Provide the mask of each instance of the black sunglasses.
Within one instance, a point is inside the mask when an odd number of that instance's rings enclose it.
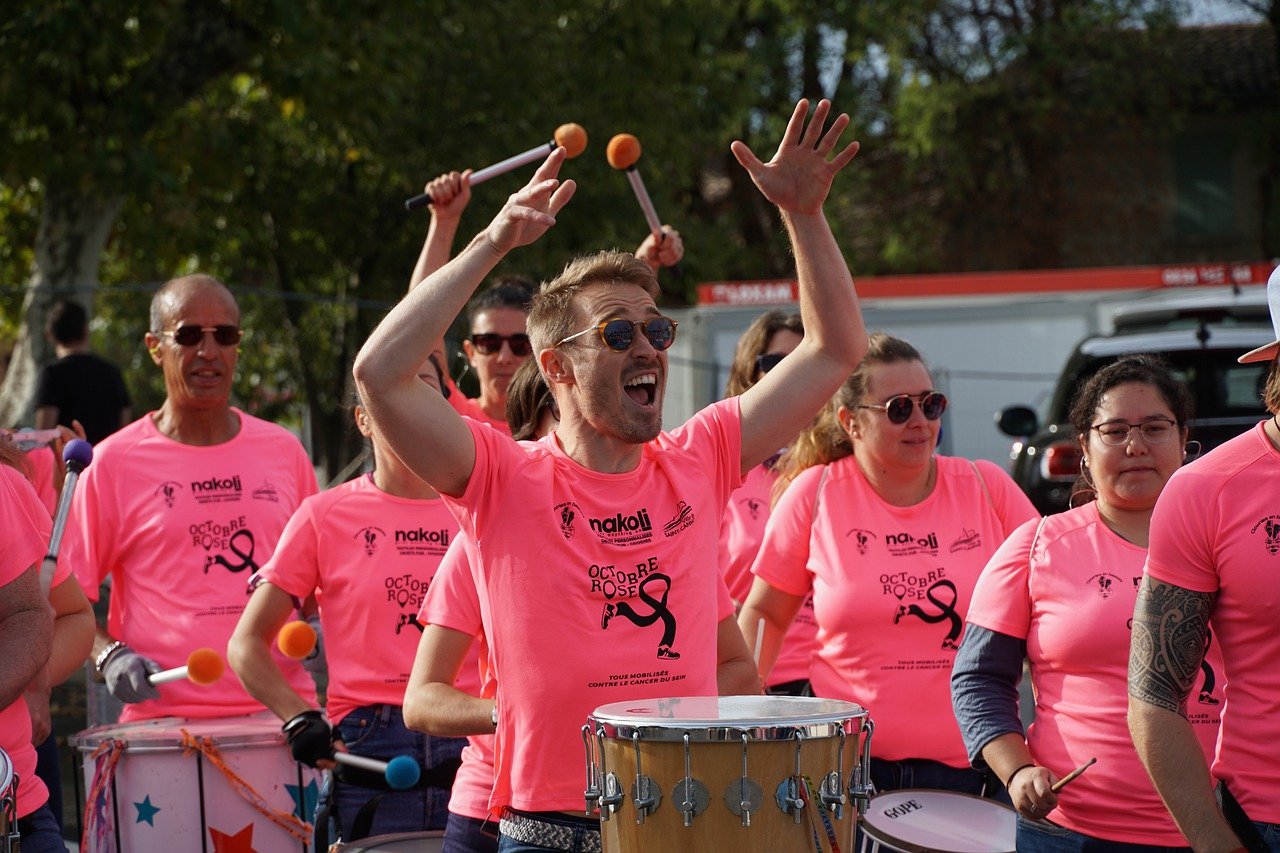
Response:
[[[944,393],[934,391],[914,396],[905,394],[898,395],[879,405],[859,404],[856,408],[882,410],[892,424],[902,424],[908,421],[913,411],[917,397],[922,413],[926,419],[932,421],[938,420],[946,409],[948,401]]]
[[[220,346],[234,346],[239,344],[243,336],[243,330],[238,326],[229,324],[206,327],[191,325],[183,325],[174,330],[167,330],[156,333],[159,335],[171,337],[178,346],[189,347],[197,345],[203,341],[205,333],[212,332],[214,340]]]
[[[673,344],[678,323],[667,316],[658,316],[646,321],[631,321],[619,318],[607,320],[562,339],[556,346],[596,331],[604,344],[613,351],[624,352],[630,349],[635,339],[635,329],[639,328],[655,350],[666,350]]]
[[[786,354],[780,353],[764,353],[756,356],[755,362],[757,371],[762,374],[766,374],[779,365],[784,358]]]
[[[504,341],[508,344],[513,355],[517,357],[523,357],[531,354],[532,348],[529,336],[525,333],[521,333],[505,336],[494,333],[480,333],[470,335],[470,340],[473,345],[482,355],[493,355],[499,352]]]

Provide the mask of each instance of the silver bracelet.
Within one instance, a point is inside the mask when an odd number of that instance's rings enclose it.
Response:
[[[103,675],[103,667],[110,656],[119,649],[126,646],[122,641],[116,640],[104,647],[95,659],[94,665],[96,674],[100,680]]]

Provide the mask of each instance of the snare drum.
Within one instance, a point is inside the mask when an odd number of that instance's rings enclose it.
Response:
[[[305,853],[310,850],[311,825],[321,773],[293,761],[275,716],[260,715],[207,719],[163,718],[89,729],[68,738],[81,754],[86,796],[84,804],[86,853],[124,853],[147,850],[249,849]]]
[[[17,830],[16,800],[17,796],[18,779],[11,761],[6,753],[0,748],[0,851],[6,853],[17,848],[18,835]]]
[[[872,798],[862,818],[863,853],[874,853],[881,848],[908,853],[939,851],[943,853],[1014,853],[1016,846],[1016,813],[1010,808],[994,801],[956,792],[928,789],[905,789],[881,794]]]
[[[865,800],[870,756],[871,721],[862,707],[838,700],[780,696],[731,696],[625,701],[596,708],[583,732],[587,751],[587,806],[600,809],[603,849],[609,853],[727,850],[814,851],[816,830],[825,849],[833,835],[844,850],[852,850],[859,803]]]
[[[443,831],[429,831],[428,832],[391,834],[371,837],[348,843],[340,844],[333,848],[334,853],[364,853],[364,851],[382,851],[386,853],[437,853],[443,849]]]

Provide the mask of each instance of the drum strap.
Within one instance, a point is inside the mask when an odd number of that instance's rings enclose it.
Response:
[[[1269,849],[1255,825],[1229,790],[1224,780],[1218,782],[1217,791],[1223,814],[1232,829],[1241,840],[1250,853],[1265,853]]]
[[[376,789],[378,791],[357,812],[349,833],[343,828],[344,840],[361,839],[370,835],[374,818],[383,796],[392,790],[387,784],[383,774],[347,765],[339,765],[335,772],[335,785],[344,784]],[[422,773],[417,784],[411,790],[421,790],[432,788],[450,790],[461,762],[459,758],[450,758]]]

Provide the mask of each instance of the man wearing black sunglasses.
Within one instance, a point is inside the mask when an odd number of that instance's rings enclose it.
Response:
[[[247,599],[246,580],[267,561],[292,511],[317,488],[314,472],[300,442],[288,431],[231,407],[230,397],[242,334],[239,309],[230,291],[212,276],[194,275],[167,282],[153,297],[145,345],[153,363],[163,371],[166,395],[163,405],[99,443],[79,486],[59,558],[71,564],[86,594],[94,601],[106,576],[114,576],[108,627],[99,626],[93,652],[96,670],[113,696],[126,704],[122,721],[168,716],[213,717],[262,711],[231,673],[209,686],[173,682],[157,688],[146,679],[150,673],[183,664],[190,652],[203,646],[224,650]],[[314,697],[314,684],[296,661],[280,659],[292,687]]]
[[[470,709],[475,733],[498,731],[500,777],[495,780],[495,802],[507,807],[501,826],[504,851],[538,850],[535,839],[565,828],[597,838],[589,822],[570,816],[583,808],[581,723],[600,704],[634,698],[759,692],[759,680],[716,563],[720,517],[743,474],[789,441],[834,392],[866,351],[866,337],[851,277],[822,210],[833,178],[856,154],[857,144],[835,149],[849,118],[841,116],[826,127],[831,105],[823,100],[806,126],[808,101],[798,103],[774,159],[764,164],[740,141],[731,150],[767,199],[777,205],[794,247],[806,336],[795,352],[742,396],[714,404],[669,434],[660,430],[668,359],[677,326],[655,306],[652,268],[623,253],[607,252],[577,260],[535,297],[528,325],[534,355],[561,412],[557,430],[536,444],[518,444],[463,419],[413,375],[425,355],[423,342],[439,338],[470,292],[509,251],[541,238],[574,192],[574,183],[557,179],[565,152],[556,150],[465,250],[412,291],[381,323],[356,359],[355,376],[376,421],[400,458],[441,493],[478,546],[485,629],[497,667],[498,702],[456,694],[457,707]]]

